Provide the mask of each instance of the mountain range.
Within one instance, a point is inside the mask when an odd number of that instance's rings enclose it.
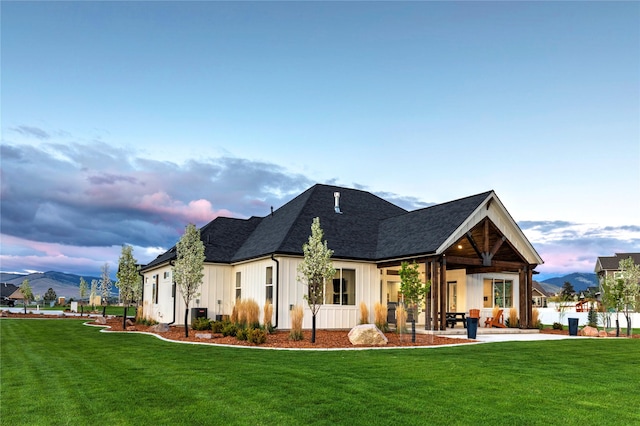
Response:
[[[63,296],[67,298],[79,298],[79,285],[81,276],[53,271],[29,274],[0,273],[0,282],[13,284],[19,286],[24,279],[29,279],[34,295],[44,295],[49,288],[53,288],[58,296]],[[593,273],[572,273],[565,276],[550,278],[538,283],[550,294],[554,294],[560,292],[565,282],[570,282],[573,286],[576,292],[583,291],[592,286],[598,286],[598,281],[597,276]],[[89,276],[82,276],[90,287],[92,280],[98,280],[101,278]],[[111,292],[114,296],[118,294],[118,290],[114,285]]]
[[[5,283],[13,284],[19,287],[25,279],[28,279],[34,295],[38,295],[43,296],[49,288],[53,289],[58,297],[64,296],[68,301],[70,298],[79,299],[79,288],[81,276],[59,272],[49,271],[50,272],[28,274],[0,273],[0,282]],[[92,280],[100,281],[100,277],[82,276],[87,283],[90,291]],[[112,291],[112,295],[117,295],[119,291],[113,284]]]
[[[599,282],[595,273],[573,273],[564,276],[551,278],[545,280],[539,283],[549,294],[555,294],[560,292],[565,282],[570,282],[577,293],[585,290],[589,287],[595,287],[599,286]]]

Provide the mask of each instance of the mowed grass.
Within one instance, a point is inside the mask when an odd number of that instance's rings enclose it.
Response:
[[[0,324],[1,367],[0,376],[0,423],[10,425],[68,424],[79,425],[179,424],[208,425],[314,424],[385,425],[405,424],[516,425],[567,425],[640,424],[638,397],[640,390],[640,339],[581,339],[539,342],[514,342],[421,349],[346,351],[283,351],[217,347],[169,343],[147,335],[116,333],[99,333],[99,329],[82,325],[81,320],[1,319]]]

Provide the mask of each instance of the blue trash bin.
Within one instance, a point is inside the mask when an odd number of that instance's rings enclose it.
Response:
[[[476,339],[478,324],[478,318],[466,318],[467,326],[467,335],[469,339]]]
[[[578,318],[568,318],[569,334],[571,336],[577,336],[578,334]]]

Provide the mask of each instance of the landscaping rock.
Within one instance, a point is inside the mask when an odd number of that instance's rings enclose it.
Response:
[[[128,326],[133,326],[136,324],[130,319],[126,319],[125,323],[127,327]]]
[[[600,331],[599,332],[599,337],[608,337],[608,335],[606,331],[602,330]]]
[[[2,312],[1,310],[0,317],[7,317],[9,316],[8,311],[3,310]]]
[[[155,325],[150,328],[150,331],[155,332],[167,332],[169,331],[169,327],[167,323],[160,323]]]
[[[203,339],[210,339],[212,338],[212,334],[210,333],[196,333],[195,336],[196,338]]]
[[[105,325],[107,324],[107,318],[102,316],[100,316],[95,319],[96,324]]]
[[[132,325],[133,326],[130,326],[126,327],[126,330],[129,331],[135,331],[137,330],[136,327]]]
[[[585,326],[580,332],[579,334],[582,336],[593,337],[598,337],[599,333],[597,329],[589,326]]]
[[[384,334],[373,324],[364,324],[353,327],[348,334],[348,338],[353,345],[385,345],[389,342]]]

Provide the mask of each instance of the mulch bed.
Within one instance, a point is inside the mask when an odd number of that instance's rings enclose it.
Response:
[[[189,330],[189,337],[185,337],[185,331],[183,326],[172,326],[168,332],[152,332],[150,326],[136,324],[123,331],[122,317],[108,317],[107,321],[108,331],[120,332],[125,331],[147,332],[155,334],[169,340],[220,344],[240,346],[255,346],[277,348],[304,348],[327,349],[363,347],[374,347],[360,345],[356,346],[352,345],[348,338],[348,330],[333,330],[317,329],[315,345],[310,342],[311,330],[303,330],[303,340],[297,341],[290,340],[288,331],[278,331],[267,335],[267,343],[257,345],[229,336],[225,337],[220,334],[212,334],[212,339],[196,338],[196,333],[207,333],[211,331],[201,331]],[[460,338],[451,338],[440,336],[416,334],[416,343],[412,342],[410,333],[400,335],[391,332],[385,334],[388,340],[388,344],[382,347],[404,347],[433,346],[468,343],[473,343],[476,341]],[[8,313],[10,318],[64,318],[81,319],[76,316],[67,316],[63,317],[39,314]],[[93,325],[97,325],[92,318],[83,317]]]

